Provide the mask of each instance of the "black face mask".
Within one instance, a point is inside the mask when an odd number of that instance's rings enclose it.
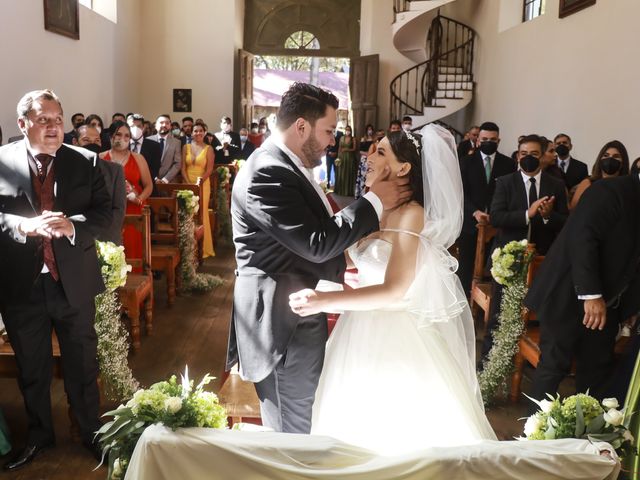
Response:
[[[92,144],[88,144],[83,147],[84,148],[98,154],[100,153],[102,149],[100,145],[93,143]]]
[[[605,157],[600,160],[600,164],[602,171],[608,175],[612,175],[616,173],[620,170],[622,163],[621,161],[613,157]]]
[[[480,151],[486,155],[491,155],[495,153],[496,153],[498,146],[497,142],[489,141],[484,141],[480,143],[480,148],[479,146]]]
[[[566,157],[569,153],[569,147],[563,144],[560,144],[556,146],[556,151],[559,157]]]
[[[535,172],[539,168],[540,164],[540,160],[532,155],[528,155],[520,159],[519,163],[520,167],[524,172],[529,173]]]

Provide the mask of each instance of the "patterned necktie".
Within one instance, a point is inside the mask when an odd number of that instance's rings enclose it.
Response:
[[[491,161],[490,157],[486,157],[485,160],[485,171],[486,179],[487,183],[489,183],[491,176]]]
[[[564,160],[562,160],[560,164],[561,170],[562,168],[563,173],[566,173],[566,161]]]
[[[530,178],[529,199],[529,206],[531,206],[536,200],[537,202],[536,180],[533,176]]]
[[[45,154],[37,154],[35,157],[36,160],[37,174],[40,183],[44,183],[48,171],[48,167],[53,158],[51,155]]]
[[[140,143],[141,142],[137,140],[133,140],[135,141],[131,144],[131,151],[138,153],[138,146]]]

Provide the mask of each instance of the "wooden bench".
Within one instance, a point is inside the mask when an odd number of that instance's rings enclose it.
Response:
[[[242,380],[236,366],[234,366],[224,381],[218,396],[221,404],[226,410],[228,415],[229,427],[233,426],[233,424],[242,422],[249,423],[261,424],[260,403],[253,383]]]
[[[134,267],[140,267],[142,273],[128,273],[126,284],[118,289],[119,299],[129,319],[130,327],[129,331],[131,336],[134,352],[140,349],[140,305],[144,305],[146,331],[149,336],[152,332],[153,292],[153,280],[151,266],[151,252],[150,211],[149,207],[145,206],[141,215],[125,215],[124,225],[131,225],[141,234],[143,247],[141,259],[127,258],[127,263]]]
[[[184,183],[160,183],[156,184],[157,190],[170,196],[174,196],[175,192],[182,190],[191,190],[199,199],[199,208],[197,213],[194,217],[196,242],[198,246],[198,262],[202,264],[203,256],[204,224],[204,214],[208,215],[209,205],[204,205],[204,201],[202,188],[202,178],[199,177],[196,184]]]
[[[161,271],[165,273],[167,284],[167,300],[169,307],[175,303],[176,289],[176,273],[180,260],[180,253],[178,239],[178,208],[177,199],[174,194],[172,197],[162,198],[151,197],[147,199],[147,205],[151,208],[153,223],[151,237],[151,267],[153,271]]]
[[[478,232],[472,282],[470,294],[470,304],[474,318],[477,318],[478,309],[484,310],[483,322],[485,329],[488,324],[492,291],[491,273],[486,271],[486,249],[488,244],[496,235],[497,229],[489,224],[477,224]]]

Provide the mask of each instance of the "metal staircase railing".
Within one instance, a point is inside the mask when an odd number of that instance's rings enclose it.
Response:
[[[424,107],[438,107],[438,99],[445,98],[451,99],[460,98],[462,91],[469,90],[473,80],[473,58],[476,32],[468,26],[438,13],[431,24],[427,38],[427,60],[397,75],[390,83],[390,119],[400,118],[405,115],[424,115]],[[394,0],[402,4],[407,0]]]

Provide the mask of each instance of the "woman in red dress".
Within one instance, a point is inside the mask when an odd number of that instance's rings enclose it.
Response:
[[[106,161],[111,161],[122,165],[125,177],[127,201],[126,214],[140,214],[145,201],[152,194],[153,184],[147,163],[142,155],[133,152],[129,149],[131,134],[130,127],[125,122],[119,121],[113,125],[111,140],[111,149],[99,155]],[[128,225],[123,228],[123,243],[127,258],[142,258],[142,236],[133,226]],[[139,273],[142,268],[135,268],[134,272]]]

